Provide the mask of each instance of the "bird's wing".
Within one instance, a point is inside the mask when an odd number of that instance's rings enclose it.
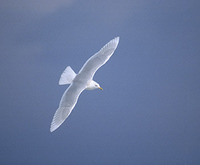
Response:
[[[83,90],[85,89],[85,85],[77,81],[76,81],[72,83],[64,93],[62,97],[60,102],[59,107],[56,111],[54,115],[53,119],[51,123],[50,131],[52,132],[56,130],[65,120],[70,114],[77,102],[78,98]]]
[[[92,80],[95,73],[101,66],[107,62],[114,52],[117,47],[117,46],[119,42],[119,37],[117,37],[115,38],[109,42],[95,54],[88,59],[79,72],[79,74],[80,74],[88,80]]]

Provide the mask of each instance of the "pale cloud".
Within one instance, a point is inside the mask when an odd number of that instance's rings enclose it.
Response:
[[[47,15],[45,14],[50,14],[60,9],[61,8],[63,8],[71,6],[73,4],[74,0],[2,0],[0,3],[0,8],[4,10],[8,10],[20,12],[25,12],[29,11],[29,12],[37,15],[38,16]]]

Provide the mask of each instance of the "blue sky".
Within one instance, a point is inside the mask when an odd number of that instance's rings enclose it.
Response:
[[[162,164],[179,165],[187,164],[198,165],[200,161],[200,133],[199,129],[200,121],[200,40],[199,1],[195,0],[151,0],[99,1],[87,0],[83,1],[73,0],[2,0],[0,4],[0,51],[0,85],[1,90],[0,115],[0,126],[1,130],[0,143],[0,164],[13,165],[30,164],[64,164],[75,165],[80,164],[84,165],[121,164],[158,165]],[[81,94],[78,103],[70,116],[60,128],[53,133],[49,131],[51,121],[63,93],[67,86],[58,86],[58,81],[63,70],[69,65],[77,72],[88,58],[96,52],[105,44],[116,36],[120,36],[120,42],[115,53],[105,66],[99,69],[94,78],[105,90],[85,91]]]

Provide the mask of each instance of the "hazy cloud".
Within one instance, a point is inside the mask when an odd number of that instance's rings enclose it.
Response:
[[[36,14],[37,15],[44,15],[52,13],[63,7],[67,7],[71,5],[74,0],[38,0],[4,0],[0,2],[1,6],[0,8],[1,8],[5,10],[12,10],[22,12],[26,12],[28,11]]]

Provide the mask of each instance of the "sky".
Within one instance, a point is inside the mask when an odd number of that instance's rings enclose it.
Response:
[[[0,128],[1,132],[0,141],[0,164],[11,165],[19,165],[24,164],[33,165],[37,164],[52,165],[123,165],[200,165],[200,133],[199,129],[200,123],[200,68],[200,2],[196,0],[128,0],[86,1],[74,0],[1,0],[0,5],[0,92]],[[67,120],[55,132],[50,133],[50,123],[57,108],[61,97],[67,86],[59,86],[58,82],[61,74],[68,64],[77,73],[86,60],[110,40],[118,36],[120,37],[120,42],[114,54],[106,64],[96,72],[94,79],[102,86],[104,90],[84,91],[81,95],[76,106]]]

